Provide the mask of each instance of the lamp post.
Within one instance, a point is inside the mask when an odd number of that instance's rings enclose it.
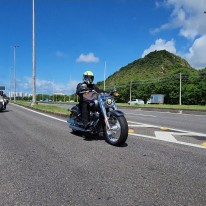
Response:
[[[179,105],[182,105],[182,75],[180,71],[180,80],[179,85],[180,83],[179,94]]]
[[[130,101],[131,103],[132,95],[132,80],[130,83]]]
[[[104,74],[104,92],[105,90],[105,85],[106,73],[106,61],[105,61]]]
[[[14,102],[16,102],[16,48],[20,46],[17,45],[13,45],[15,46],[12,46],[14,50]]]
[[[11,102],[11,73],[12,69],[10,69],[9,74],[9,99]]]
[[[32,105],[36,104],[36,56],[35,39],[35,0],[32,0],[32,84],[33,90],[32,101]]]

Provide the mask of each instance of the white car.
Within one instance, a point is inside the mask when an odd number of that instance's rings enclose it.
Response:
[[[140,99],[134,99],[130,101],[127,103],[131,105],[132,104],[144,104],[144,101]]]

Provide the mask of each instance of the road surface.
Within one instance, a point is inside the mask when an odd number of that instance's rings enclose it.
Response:
[[[206,149],[198,147],[150,138],[143,137],[146,136],[153,136],[151,129],[160,131],[158,127],[149,127],[147,122],[140,122],[140,118],[129,119],[131,125],[137,125],[129,137],[126,144],[122,147],[114,147],[108,144],[102,138],[86,139],[81,136],[77,136],[73,135],[68,127],[64,118],[53,118],[30,111],[15,105],[9,104],[6,112],[0,113],[0,126],[1,130],[0,137],[0,205],[95,205],[109,205],[113,206],[128,205],[168,205],[192,205],[205,205],[206,201]],[[143,128],[146,132],[139,136],[132,135]],[[201,139],[205,137],[196,135]],[[202,146],[195,142],[194,145]]]

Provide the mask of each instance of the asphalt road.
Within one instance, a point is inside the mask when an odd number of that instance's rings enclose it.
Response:
[[[97,205],[109,205],[113,206],[128,205],[148,206],[155,205],[171,205],[204,206],[206,202],[206,150],[201,148],[138,136],[130,135],[126,144],[122,147],[114,147],[108,144],[102,138],[96,138],[88,140],[81,136],[76,136],[72,134],[64,119],[55,119],[26,110],[18,106],[9,104],[6,112],[0,113],[0,126],[1,130],[0,135],[0,205]],[[142,114],[138,119],[127,114],[131,122],[139,122],[148,123]],[[188,124],[183,124],[182,128],[191,128]],[[179,125],[184,121],[181,118]]]

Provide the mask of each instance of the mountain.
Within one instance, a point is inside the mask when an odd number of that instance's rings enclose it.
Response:
[[[150,53],[143,58],[136,60],[121,68],[116,72],[110,76],[106,79],[106,84],[107,86],[127,84],[131,82],[131,81],[146,80],[162,77],[167,76],[181,72],[188,73],[193,72],[197,72],[197,70],[191,67],[189,63],[184,59],[165,50],[160,50],[162,51],[155,51]],[[103,83],[104,82],[98,82],[97,84],[102,87]]]

